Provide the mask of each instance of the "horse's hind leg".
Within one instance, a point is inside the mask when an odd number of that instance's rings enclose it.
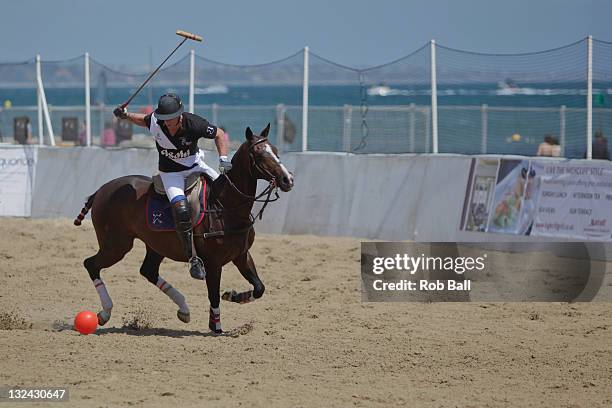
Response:
[[[159,275],[159,267],[164,257],[147,246],[146,256],[140,269],[140,274],[144,277],[151,283],[155,285],[173,301],[179,308],[177,312],[177,317],[186,324],[190,321],[190,312],[184,296],[176,289]]]
[[[100,276],[101,269],[110,267],[120,261],[133,247],[133,237],[106,241],[107,243],[101,246],[97,254],[84,260],[84,265],[87,270],[101,301],[102,309],[97,315],[99,325],[102,326],[107,323],[111,316],[113,304],[105,285]]]
[[[265,286],[258,276],[254,262],[249,252],[248,251],[236,258],[233,262],[245,279],[253,285],[253,290],[238,293],[233,290],[225,292],[221,297],[225,300],[242,304],[250,302],[261,297],[265,290]]]

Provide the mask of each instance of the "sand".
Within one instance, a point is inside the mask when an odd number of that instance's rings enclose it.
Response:
[[[0,226],[0,386],[69,387],[70,401],[57,406],[85,407],[254,406],[277,407],[345,406],[482,407],[539,406],[572,407],[604,407],[612,405],[612,304],[608,303],[361,303],[359,240],[346,238],[258,235],[252,253],[267,290],[263,298],[245,306],[221,302],[222,323],[228,334],[216,337],[208,333],[208,303],[204,284],[190,279],[186,265],[165,260],[160,274],[186,296],[193,318],[188,325],[177,320],[175,304],[138,274],[145,247],[139,242],[123,261],[101,273],[115,304],[111,321],[94,335],[84,336],[72,330],[71,321],[79,310],[99,311],[99,299],[81,262],[98,249],[90,220],[77,229],[68,219],[44,220],[2,218]],[[232,265],[225,268],[221,288],[242,290],[251,289]]]

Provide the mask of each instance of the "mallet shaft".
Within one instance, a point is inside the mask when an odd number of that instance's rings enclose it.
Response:
[[[160,69],[169,58],[178,50],[187,39],[191,39],[197,41],[202,41],[202,37],[194,34],[179,30],[175,33],[185,38],[178,44],[178,45],[166,58],[148,77],[138,89],[132,94],[128,100],[121,105],[121,109],[127,107],[134,98],[150,80]]]

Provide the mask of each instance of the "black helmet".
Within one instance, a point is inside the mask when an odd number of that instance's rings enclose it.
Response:
[[[157,108],[155,111],[155,117],[160,120],[170,120],[178,117],[182,114],[184,109],[183,104],[179,97],[174,94],[164,94],[159,99]]]

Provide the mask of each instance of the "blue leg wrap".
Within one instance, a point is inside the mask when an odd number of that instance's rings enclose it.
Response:
[[[171,204],[173,204],[179,201],[184,200],[187,198],[183,195],[179,195],[175,197],[171,200]]]

